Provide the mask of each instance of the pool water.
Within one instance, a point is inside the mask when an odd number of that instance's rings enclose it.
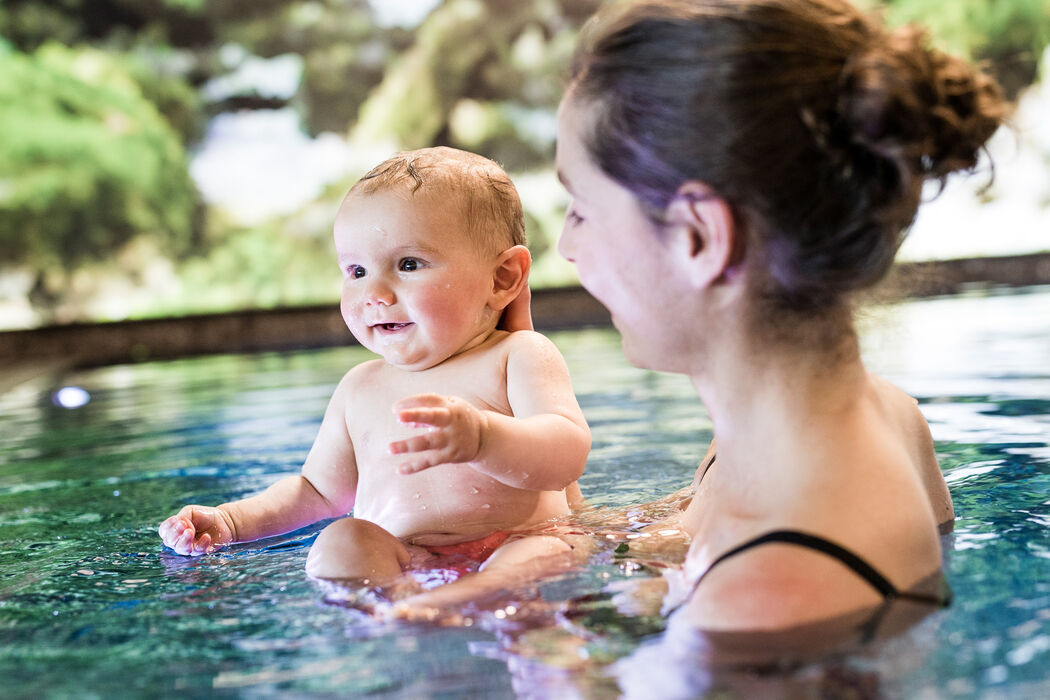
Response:
[[[347,368],[369,356],[357,347],[297,353],[214,357],[92,369],[23,384],[0,396],[0,678],[4,697],[203,695],[433,697],[611,697],[632,693],[631,660],[645,660],[661,639],[652,621],[613,616],[590,632],[553,624],[563,601],[645,573],[632,559],[601,546],[586,568],[513,593],[513,604],[468,616],[470,626],[436,627],[372,622],[353,610],[326,603],[324,591],[302,573],[306,555],[319,526],[191,560],[162,549],[155,526],[185,503],[213,504],[250,494],[297,470],[313,439],[333,387]],[[809,697],[1050,698],[1050,288],[1004,294],[977,294],[873,308],[860,321],[868,365],[918,397],[932,429],[959,518],[948,543],[947,574],[956,597],[951,608],[932,614],[903,636],[833,662],[762,679],[765,684]],[[580,401],[592,428],[594,447],[581,487],[592,504],[618,507],[658,498],[687,483],[711,435],[710,424],[685,378],[636,370],[625,363],[614,331],[593,329],[551,335],[569,362]],[[660,668],[659,676],[678,676],[664,696],[724,693],[694,666]],[[88,392],[55,394],[74,385]]]

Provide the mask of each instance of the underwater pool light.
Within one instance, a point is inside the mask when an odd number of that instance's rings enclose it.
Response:
[[[91,398],[90,394],[82,388],[77,386],[67,386],[58,390],[53,394],[52,399],[53,403],[57,406],[69,409],[75,409],[83,406],[90,402]]]

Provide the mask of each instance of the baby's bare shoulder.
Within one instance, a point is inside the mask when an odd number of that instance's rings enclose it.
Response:
[[[552,341],[546,336],[538,332],[529,330],[510,332],[502,342],[508,353],[526,353],[532,355],[545,356],[556,355],[560,356],[560,352]]]
[[[380,359],[374,359],[356,365],[347,371],[342,378],[339,383],[336,391],[352,391],[363,384],[374,380],[378,375],[382,373],[386,365],[384,361]]]
[[[537,332],[524,330],[509,332],[500,330],[494,333],[482,348],[459,357],[460,363],[481,366],[494,361],[504,368],[509,362],[520,362],[524,359],[543,358],[556,356],[560,357],[560,353],[552,342],[545,336]]]

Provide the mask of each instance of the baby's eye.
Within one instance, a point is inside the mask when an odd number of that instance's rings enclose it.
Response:
[[[347,276],[354,279],[364,277],[366,274],[366,270],[361,265],[352,264],[346,267],[346,272]]]
[[[417,270],[422,266],[419,260],[412,258],[405,258],[399,261],[398,270],[404,272],[412,272]]]

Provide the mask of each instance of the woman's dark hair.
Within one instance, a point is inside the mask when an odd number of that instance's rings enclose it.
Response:
[[[920,200],[924,180],[944,180],[950,172],[975,168],[980,150],[999,125],[1005,112],[996,83],[963,61],[928,47],[924,33],[912,27],[889,31],[844,0],[645,0],[611,7],[586,29],[572,69],[569,97],[592,105],[593,128],[582,137],[593,159],[608,176],[632,191],[655,220],[685,181],[699,180],[717,190],[750,233],[748,256],[760,296],[773,311],[813,312],[841,305],[851,292],[872,285],[887,272]]]

